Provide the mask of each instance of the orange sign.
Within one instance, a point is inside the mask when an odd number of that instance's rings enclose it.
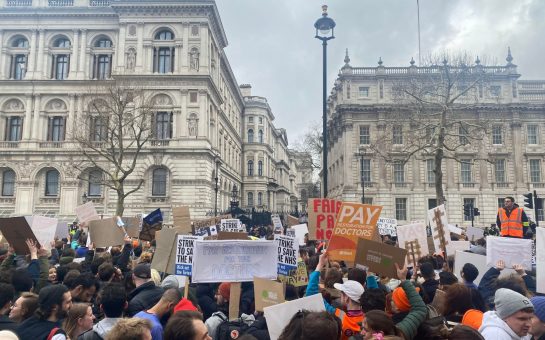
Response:
[[[358,240],[361,238],[371,240],[375,239],[378,232],[377,227],[377,223],[383,206],[377,206],[361,204],[357,203],[343,202],[341,207],[338,213],[335,227],[327,249],[332,259],[339,260],[343,260],[349,262],[354,262]]]

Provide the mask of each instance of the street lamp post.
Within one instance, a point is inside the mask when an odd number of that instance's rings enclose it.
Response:
[[[231,193],[231,215],[233,218],[235,217],[234,210],[239,205],[238,198],[238,192],[236,184],[234,184]]]
[[[328,16],[327,10],[328,6],[323,4],[322,9],[322,17],[317,20],[314,25],[316,32],[315,38],[316,38],[322,41],[323,51],[323,114],[323,157],[322,167],[323,181],[323,197],[327,197],[328,183],[327,154],[327,80],[327,41],[335,38],[334,35],[334,28],[336,25],[333,19]]]
[[[364,204],[365,202],[365,183],[364,164],[364,159],[366,151],[364,148],[360,148],[359,151],[358,156],[360,156],[360,181],[362,190],[361,203]]]

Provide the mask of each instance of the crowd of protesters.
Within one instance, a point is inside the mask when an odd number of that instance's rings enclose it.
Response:
[[[242,283],[237,320],[229,320],[231,283],[191,284],[185,297],[183,284],[176,276],[158,272],[151,267],[155,246],[154,242],[143,242],[126,237],[123,245],[113,245],[107,249],[94,249],[93,244],[87,246],[85,229],[79,227],[69,240],[52,240],[50,252],[27,239],[28,255],[19,255],[8,245],[0,249],[0,339],[59,340],[125,339],[144,340],[270,339],[267,322],[262,312],[255,311],[253,282]],[[545,339],[545,296],[537,296],[535,277],[531,269],[513,265],[514,274],[501,275],[506,265],[501,261],[485,272],[478,285],[474,282],[480,273],[473,264],[466,263],[460,273],[452,273],[453,263],[436,254],[421,258],[416,269],[396,263],[397,277],[385,277],[358,267],[349,267],[330,258],[323,248],[324,244],[310,241],[300,249],[300,256],[307,266],[309,283],[301,288],[286,284],[285,299],[292,300],[316,294],[322,294],[325,307],[324,312],[298,311],[281,333],[279,340],[366,339],[493,339]],[[272,238],[272,228],[254,229],[255,237]],[[471,251],[482,254],[486,240],[474,241]],[[395,244],[394,240],[388,238],[387,243]]]

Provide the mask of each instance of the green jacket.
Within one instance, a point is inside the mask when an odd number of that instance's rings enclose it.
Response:
[[[402,333],[403,337],[407,340],[411,340],[416,336],[418,328],[422,322],[426,319],[427,313],[427,309],[425,304],[413,285],[409,280],[405,280],[400,285],[406,294],[410,304],[411,308],[408,314],[404,319],[395,325]]]

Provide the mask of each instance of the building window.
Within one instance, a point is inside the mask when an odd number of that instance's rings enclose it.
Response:
[[[100,39],[95,43],[95,47],[102,48],[110,48],[112,47],[112,43],[110,39],[107,39],[103,38],[105,39]]]
[[[57,48],[70,48],[70,40],[66,38],[60,38],[56,40],[53,46]]]
[[[540,183],[541,181],[541,167],[540,160],[538,159],[530,159],[530,182],[533,183]]]
[[[15,172],[12,170],[4,170],[2,174],[2,196],[14,196],[15,188]]]
[[[18,80],[22,80],[24,77],[26,73],[27,65],[27,56],[23,54],[20,54],[12,56],[12,62],[10,78],[13,79]]]
[[[249,160],[247,164],[247,175],[249,176],[253,176],[254,168],[254,164],[253,160]]]
[[[258,141],[259,143],[263,143],[263,132],[264,131],[260,130],[258,132]]]
[[[45,196],[58,196],[59,184],[59,172],[56,170],[50,170],[46,172],[45,177]]]
[[[407,199],[405,198],[396,198],[395,200],[396,212],[395,210],[397,220],[407,220]]]
[[[427,183],[435,183],[435,160],[433,159],[427,159],[426,162],[426,175]]]
[[[253,194],[252,192],[248,192],[247,195],[247,200],[248,206],[253,207],[254,205],[254,199]]]
[[[97,197],[101,196],[101,192],[102,172],[99,170],[94,170],[89,172],[88,181],[88,196]]]
[[[428,199],[428,210],[429,210],[433,209],[437,207],[437,199],[435,198],[431,199]]]
[[[531,145],[537,145],[538,143],[538,126],[536,125],[527,125],[527,143]]]
[[[472,183],[472,164],[470,159],[463,159],[460,161],[461,171],[461,182],[464,183]]]
[[[95,116],[90,118],[91,122],[90,123],[90,140],[96,142],[105,141],[107,138],[107,132],[108,122],[106,118],[98,116]]]
[[[505,165],[505,159],[497,159],[494,164],[495,170],[495,179],[496,183],[504,183],[506,182]]]
[[[19,48],[27,48],[29,47],[29,43],[27,39],[25,38],[19,38],[13,41],[12,47]]]
[[[260,161],[258,161],[258,176],[263,176],[263,163],[260,159]]]
[[[94,58],[93,74],[93,78],[96,79],[102,80],[110,78],[111,74],[111,56],[109,55],[104,55],[100,54],[102,55],[95,55]]]
[[[370,183],[371,181],[371,160],[369,159],[360,159],[360,180],[363,180],[364,183]]]
[[[48,141],[57,142],[64,141],[65,135],[65,121],[64,117],[57,116],[55,117],[50,117],[48,121]]]
[[[363,204],[365,204],[372,205],[373,203],[373,198],[371,197],[364,197],[364,201]]]
[[[263,205],[262,201],[263,202],[262,200],[263,196],[262,192],[258,192],[257,200],[257,204],[258,206],[262,206]]]
[[[473,198],[463,198],[463,202],[464,208],[467,205],[471,205],[469,206],[475,207],[475,199]],[[464,221],[471,221],[471,216],[467,216],[464,212]],[[471,211],[470,212],[471,214]]]
[[[394,173],[394,182],[397,183],[405,183],[404,168],[404,164],[402,161],[396,160],[393,165]]]
[[[53,61],[52,78],[58,80],[64,80],[68,78],[69,72],[69,55],[63,54],[57,54],[53,55]]]
[[[497,85],[494,85],[490,86],[490,96],[493,97],[499,97],[501,94],[501,86]]]
[[[459,138],[459,142],[461,145],[465,145],[469,144],[468,135],[468,131],[466,127],[462,126],[460,126],[458,130]]]
[[[263,117],[259,117],[259,124],[263,124]]]
[[[366,145],[370,144],[370,127],[368,126],[360,126],[359,128],[360,140],[360,144]]]
[[[248,143],[253,143],[254,141],[254,133],[253,129],[249,129],[248,132]]]
[[[502,197],[497,199],[498,201],[498,208],[500,208],[504,207],[504,203],[505,199],[506,198]]]
[[[166,196],[167,178],[167,170],[164,168],[158,168],[153,170],[152,177],[152,196]]]
[[[23,121],[23,117],[14,116],[10,116],[12,117],[6,117],[6,127],[5,140],[8,141],[20,141],[22,136]]]
[[[253,116],[249,116],[248,119],[248,123],[254,123],[254,117]]]
[[[392,129],[393,144],[403,144],[403,139],[402,126],[400,125],[394,125]]]
[[[160,140],[172,139],[172,134],[173,116],[172,112],[157,112],[155,116],[155,125],[154,134],[155,134],[154,138]]]
[[[196,91],[190,91],[189,93],[190,103],[197,103],[198,101],[198,92]]]
[[[543,221],[545,220],[545,216],[544,211],[543,209],[537,209],[537,217],[538,221]],[[542,201],[540,202],[542,207],[544,206],[543,204],[545,203],[545,199],[541,198],[538,198],[536,199]]]
[[[496,125],[492,127],[492,143],[495,145],[499,145],[503,144],[502,132],[502,128],[500,125]]]
[[[155,40],[164,41],[169,41],[174,40],[174,36],[172,32],[168,30],[164,30],[159,32],[155,34]]]
[[[153,69],[155,73],[169,73],[174,71],[175,46],[165,46],[161,45],[154,48],[154,52],[153,59],[154,65]],[[164,30],[159,32],[155,36],[155,40],[162,44],[166,41],[174,41],[174,36],[172,32],[168,30]]]
[[[359,97],[369,97],[369,87],[359,87]]]

